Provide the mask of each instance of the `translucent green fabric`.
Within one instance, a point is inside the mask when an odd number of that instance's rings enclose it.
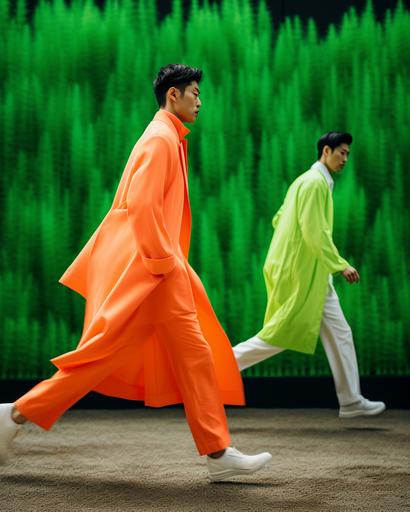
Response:
[[[258,333],[258,337],[271,344],[306,353],[313,353],[316,347],[328,284],[329,274],[337,274],[348,267],[349,263],[340,256],[332,240],[333,218],[333,201],[331,192],[324,176],[316,169],[312,168],[297,178],[289,188],[283,204],[274,217],[272,223],[275,230],[264,266],[264,274],[268,298],[263,329]]]

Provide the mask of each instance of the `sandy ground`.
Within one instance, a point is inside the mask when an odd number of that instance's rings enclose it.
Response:
[[[339,420],[335,410],[270,410],[237,408],[228,411],[234,446],[247,453],[268,450],[273,454],[273,463],[254,475],[234,478],[228,482],[212,484],[206,480],[205,460],[197,455],[181,409],[145,409],[129,410],[69,411],[48,433],[33,425],[26,426],[15,441],[14,453],[8,464],[0,467],[0,511],[34,512],[39,511],[197,511],[278,511],[322,511],[326,512],[353,511],[386,512],[410,510],[410,478],[409,463],[410,411],[389,411],[378,417],[370,419]]]

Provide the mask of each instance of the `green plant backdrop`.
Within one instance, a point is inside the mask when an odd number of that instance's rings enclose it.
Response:
[[[0,2],[0,204],[1,208],[0,311],[0,378],[42,378],[54,372],[49,358],[75,347],[81,335],[84,300],[56,282],[107,212],[131,148],[156,111],[151,85],[159,67],[170,62],[182,62],[203,68],[205,76],[200,90],[204,108],[190,135],[190,192],[193,215],[193,233],[190,260],[202,278],[217,313],[233,344],[252,336],[260,329],[266,302],[262,266],[272,234],[271,219],[281,203],[289,183],[316,160],[315,142],[324,131],[349,130],[354,137],[350,162],[335,186],[335,241],[342,255],[358,268],[362,277],[360,285],[350,286],[338,279],[334,281],[355,338],[362,375],[409,375],[410,306],[409,263],[410,251],[409,192],[410,64],[410,13],[400,4],[377,23],[370,3],[362,16],[349,9],[338,27],[330,26],[326,36],[320,39],[313,20],[303,24],[299,18],[287,19],[275,30],[263,0],[255,10],[249,0],[223,0],[220,5],[192,0],[189,12],[183,12],[181,0],[173,0],[172,13],[160,22],[152,0],[108,0],[102,10],[89,1],[41,1],[29,21],[24,0],[20,0],[11,15],[7,1]],[[288,351],[246,371],[249,376],[329,375],[328,365],[320,345],[315,358]]]

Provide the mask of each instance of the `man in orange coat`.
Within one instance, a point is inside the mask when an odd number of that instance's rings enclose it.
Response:
[[[269,453],[247,456],[230,447],[230,438],[223,403],[240,405],[244,403],[241,378],[229,341],[218,321],[200,280],[187,261],[190,241],[191,215],[188,194],[186,126],[182,122],[195,122],[200,108],[199,86],[203,71],[182,65],[170,65],[161,69],[154,83],[154,90],[160,109],[133,149],[121,179],[111,208],[89,241],[59,281],[87,299],[83,332],[77,349],[51,360],[58,370],[51,378],[41,382],[13,404],[0,404],[0,457],[4,457],[19,425],[28,420],[48,430],[66,410],[92,389],[103,394],[134,400],[144,400],[145,404],[156,407],[183,402],[188,422],[199,453],[207,456],[208,477],[214,481],[238,474],[253,472],[265,465],[271,458]]]

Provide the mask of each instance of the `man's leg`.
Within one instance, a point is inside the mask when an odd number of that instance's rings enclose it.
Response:
[[[173,369],[176,382],[183,399],[186,417],[198,450],[201,455],[207,454],[208,478],[212,481],[219,481],[232,476],[252,473],[258,470],[271,460],[272,456],[266,452],[251,456],[243,454],[234,448],[230,447],[230,438],[225,411],[218,387],[212,352],[201,331],[196,312],[187,312],[155,325],[168,353]]]
[[[325,302],[321,326],[320,335],[334,379],[337,396],[340,406],[348,405],[357,402],[361,399],[359,374],[356,355],[351,328],[347,322],[342,311],[339,300],[333,285],[330,285],[328,293]]]
[[[285,350],[284,348],[270,345],[256,336],[254,336],[246,341],[238,344],[233,349],[233,351],[240,370],[241,371],[260,362]]]
[[[9,448],[20,427],[19,423],[23,423],[28,420],[47,430],[51,427],[66,410],[101,382],[111,373],[124,364],[129,357],[138,357],[138,352],[134,346],[126,346],[119,350],[115,354],[97,361],[64,370],[59,370],[49,379],[42,381],[21,397],[13,404],[0,404],[0,463],[6,462]],[[153,328],[147,326],[146,338],[148,338]]]
[[[272,458],[270,454],[265,452],[257,455],[247,456],[230,447],[230,440],[224,407],[219,393],[211,350],[203,336],[195,313],[186,313],[155,326],[161,333],[172,363],[176,380],[183,399],[188,422],[200,453],[212,455],[207,460],[210,481],[219,481],[231,476],[253,473],[264,466]],[[76,367],[69,371],[59,371],[51,378],[36,386],[16,402],[17,410],[27,419],[47,429],[74,403],[118,367],[122,366],[127,358],[137,356],[135,347],[128,347],[118,352],[118,357],[108,359]],[[16,433],[11,428],[12,419],[2,417],[5,404],[0,405],[0,440],[0,459],[5,458],[8,446]],[[147,325],[146,339],[151,335],[153,326]]]
[[[108,375],[125,363],[129,357],[136,357],[143,353],[134,346],[127,345],[121,349],[113,356],[65,370],[59,370],[49,379],[42,381],[15,402],[15,408],[21,415],[30,421],[47,430],[53,425],[64,412],[96,386]],[[153,327],[146,325],[146,331],[142,335],[142,339],[147,339],[152,332]]]
[[[210,454],[227,448],[231,442],[224,408],[218,386],[211,349],[202,334],[195,312],[188,312],[154,326],[164,343],[164,347],[167,351],[174,373],[175,379],[183,400],[188,423],[200,454]]]
[[[327,295],[323,313],[320,335],[334,379],[337,396],[341,408],[340,413],[340,417],[351,417],[364,414],[367,415],[377,414],[383,411],[386,406],[381,402],[370,402],[362,397],[360,389],[360,381],[356,353],[354,345],[352,331],[344,316],[337,294],[332,284],[331,284]]]

